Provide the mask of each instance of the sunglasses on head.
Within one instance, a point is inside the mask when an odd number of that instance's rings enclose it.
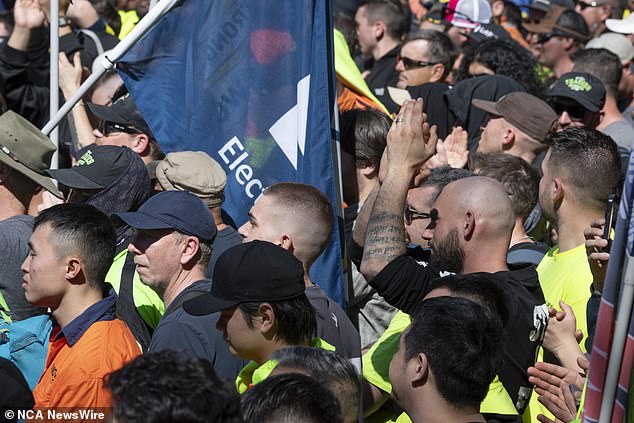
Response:
[[[418,61],[405,57],[404,57],[399,54],[397,56],[397,63],[401,61],[403,62],[403,67],[404,65],[405,70],[410,70],[429,66],[437,64],[437,62]]]
[[[123,133],[134,134],[138,134],[143,133],[134,127],[121,125],[113,122],[106,121],[102,121],[99,129],[102,134],[106,137],[113,134]]]
[[[571,120],[576,121],[580,121],[585,117],[586,110],[583,106],[577,105],[573,105],[558,103],[553,103],[552,107],[556,114],[560,117],[563,112],[567,112],[567,113]]]
[[[585,10],[587,8],[592,7],[592,8],[600,6],[596,1],[594,1],[587,3],[583,1],[579,0],[574,0],[575,7],[576,6],[578,6],[581,11]]]

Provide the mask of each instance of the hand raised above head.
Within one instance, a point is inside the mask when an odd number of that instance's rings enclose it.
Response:
[[[403,105],[393,124],[388,133],[387,140],[387,152],[388,164],[391,168],[404,167],[408,168],[412,172],[417,171],[421,165],[434,155],[436,151],[436,145],[438,138],[435,125],[430,127],[422,111],[423,105],[422,100],[419,99],[414,101],[406,101]]]

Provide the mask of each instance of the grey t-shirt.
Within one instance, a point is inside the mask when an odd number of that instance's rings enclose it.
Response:
[[[634,129],[628,121],[624,120],[619,120],[609,125],[600,131],[607,135],[608,135],[615,141],[617,145],[626,149],[631,150],[634,143]]]
[[[28,242],[33,230],[34,218],[28,215],[19,215],[0,221],[0,291],[10,309],[10,315],[13,321],[22,320],[33,316],[42,314],[46,312],[46,308],[35,307],[27,303],[22,285],[24,275],[20,268],[29,253]]]

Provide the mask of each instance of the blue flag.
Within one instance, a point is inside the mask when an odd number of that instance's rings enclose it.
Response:
[[[331,139],[331,126],[334,71],[331,66],[329,2],[324,0],[185,0],[171,11],[122,58],[118,66],[126,86],[164,151],[205,151],[224,167],[228,177],[223,208],[239,227],[247,220],[247,213],[264,188],[278,182],[303,182],[319,188],[336,204]],[[342,305],[345,298],[338,227],[334,224],[332,242],[311,269],[311,277],[334,299]]]

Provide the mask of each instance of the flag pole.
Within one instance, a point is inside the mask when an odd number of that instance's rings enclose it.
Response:
[[[106,71],[112,68],[117,61],[149,31],[159,20],[182,0],[161,0],[143,17],[126,37],[117,44],[117,46],[104,56],[101,60],[101,66],[82,84],[78,90],[54,115],[52,113],[50,120],[41,130],[45,135],[49,135],[57,126],[61,120]],[[58,58],[54,61],[57,65]]]
[[[52,117],[57,114],[59,106],[59,0],[54,0],[50,2],[50,23],[49,27],[50,35],[50,68],[49,73],[50,77],[49,84],[49,116]],[[51,169],[58,169],[59,132],[57,127],[52,130],[50,134],[51,141],[55,144],[56,148],[51,161]]]
[[[634,297],[634,259],[628,253],[625,259],[622,289],[618,307],[613,340],[611,345],[608,365],[601,404],[601,409],[599,417],[599,423],[609,423],[612,417],[613,405],[616,394],[621,364],[626,341]]]

